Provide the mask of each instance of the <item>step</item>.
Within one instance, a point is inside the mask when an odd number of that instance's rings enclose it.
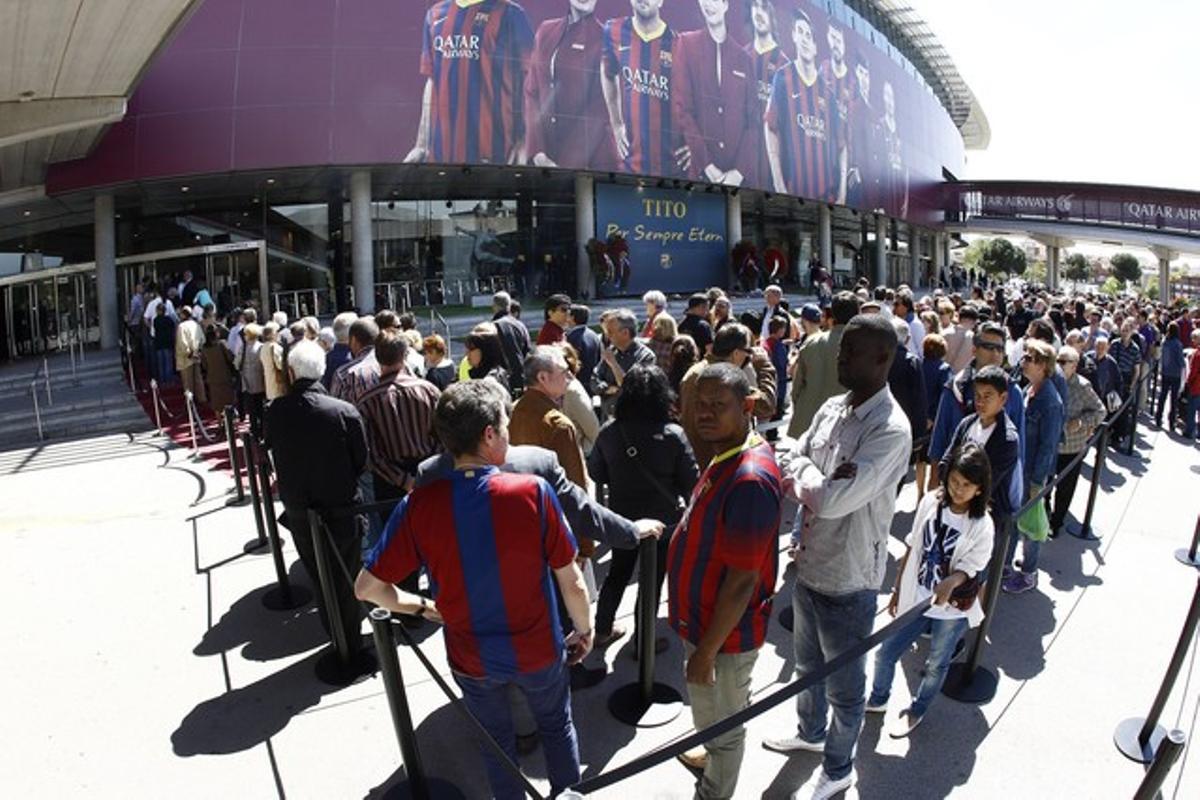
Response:
[[[76,415],[49,420],[43,419],[43,438],[39,440],[36,425],[31,423],[27,426],[13,428],[0,425],[0,452],[24,447],[35,446],[48,442],[70,438],[97,435],[116,432],[129,432],[134,433],[152,430],[154,426],[139,405],[134,408],[108,411],[102,414],[95,413]]]
[[[88,385],[72,386],[51,392],[53,403],[47,402],[44,390],[37,391],[37,408],[43,420],[66,414],[93,413],[107,408],[125,406],[141,408],[124,384],[110,379]],[[19,395],[0,397],[0,428],[35,420],[34,403],[29,391]]]

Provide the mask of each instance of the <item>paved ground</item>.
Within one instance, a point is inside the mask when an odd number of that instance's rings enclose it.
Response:
[[[323,635],[311,606],[292,612],[267,611],[260,600],[274,578],[270,557],[238,555],[255,532],[248,508],[223,508],[230,478],[150,433],[97,438],[0,455],[0,583],[8,590],[0,635],[7,644],[5,677],[10,688],[0,720],[0,783],[7,797],[385,797],[403,774],[379,677],[335,691],[312,676]],[[1175,562],[1172,551],[1187,542],[1196,520],[1200,448],[1143,427],[1138,458],[1115,457],[1104,479],[1096,519],[1105,539],[1097,545],[1062,539],[1045,548],[1039,591],[1018,597],[1002,596],[985,662],[1000,671],[999,694],[979,708],[941,698],[910,742],[893,742],[871,718],[860,741],[858,797],[870,798],[1001,797],[1118,798],[1131,796],[1143,773],[1111,746],[1112,730],[1125,717],[1147,713],[1182,624],[1198,573]],[[470,799],[485,793],[482,769],[471,735],[409,651],[401,649],[405,680],[428,770]],[[663,728],[634,732],[609,718],[607,694],[636,676],[624,640],[603,655],[615,673],[600,687],[577,693],[574,700],[588,776],[618,765],[689,731],[689,713]],[[738,797],[785,798],[819,763],[815,755],[785,759],[760,749],[762,738],[791,731],[795,713],[785,705],[752,722]],[[690,776],[670,762],[593,796],[618,798],[689,798]],[[761,697],[791,679],[789,635],[774,623],[754,673],[754,693]],[[1200,700],[1200,676],[1191,676],[1191,655],[1164,713],[1164,722],[1193,733]],[[1200,797],[1200,771],[1194,754],[1169,776],[1167,797]],[[682,689],[681,650],[675,642],[659,663],[659,679]],[[910,520],[916,497],[909,486],[900,499],[893,535],[899,537]],[[422,647],[446,675],[440,634],[425,630]],[[544,769],[537,754],[523,764],[542,789]],[[296,583],[308,583],[290,545],[286,553]],[[911,657],[903,665],[914,687],[919,666]],[[1083,513],[1088,470],[1074,507]],[[632,612],[632,588],[621,611]]]

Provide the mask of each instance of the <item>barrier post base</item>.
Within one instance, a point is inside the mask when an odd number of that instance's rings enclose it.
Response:
[[[959,702],[975,704],[986,704],[996,696],[998,684],[998,674],[994,671],[979,665],[972,674],[969,670],[969,663],[957,662],[949,666],[946,679],[941,693]]]
[[[659,727],[672,721],[680,715],[683,707],[683,698],[677,690],[665,684],[655,682],[652,686],[652,690],[649,704],[643,701],[640,683],[635,682],[620,687],[609,697],[608,706],[610,713],[618,720],[628,725],[642,728]]]
[[[270,552],[270,544],[269,540],[263,539],[262,540],[255,538],[246,543],[243,547],[243,553],[252,554],[266,553]]]
[[[1113,735],[1114,744],[1121,753],[1131,760],[1138,763],[1147,764],[1151,762],[1160,744],[1166,735],[1166,729],[1161,725],[1156,725],[1144,746],[1138,738],[1145,723],[1145,719],[1136,717],[1123,720],[1117,727]]]
[[[263,596],[262,601],[263,606],[270,610],[277,611],[293,610],[310,604],[313,598],[312,592],[303,586],[290,585],[287,592],[277,585],[268,590]]]
[[[1085,541],[1101,541],[1101,536],[1097,534],[1093,526],[1081,524],[1077,526],[1065,526],[1067,534],[1075,538]]]
[[[778,616],[778,623],[786,630],[790,632],[794,632],[794,609],[789,601],[780,612]]]
[[[1180,548],[1175,551],[1175,557],[1180,563],[1194,567],[1200,567],[1200,551],[1197,551],[1197,555],[1193,558],[1191,554],[1190,548]]]
[[[339,687],[349,686],[378,671],[378,660],[374,650],[365,644],[351,663],[343,663],[336,649],[331,645],[324,649],[315,664],[314,672],[319,680],[328,685]]]

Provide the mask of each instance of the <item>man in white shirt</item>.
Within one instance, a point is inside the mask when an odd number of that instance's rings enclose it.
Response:
[[[881,315],[858,315],[848,323],[840,343],[837,366],[839,383],[850,391],[826,400],[786,462],[785,488],[798,499],[803,520],[799,541],[795,548],[796,580],[793,600],[795,667],[799,676],[810,673],[871,635],[876,608],[876,597],[886,572],[888,535],[895,508],[895,487],[906,471],[913,440],[909,421],[888,390],[887,377],[899,344],[892,323]],[[763,741],[766,748],[787,754],[798,751],[824,752],[823,766],[794,797],[824,799],[847,789],[854,783],[853,752],[864,718],[866,683],[864,655],[797,697],[798,724],[797,736]],[[832,725],[828,724],[829,705],[833,707]]]
[[[903,287],[896,292],[893,307],[894,316],[905,321],[909,328],[910,333],[907,344],[908,351],[921,360],[923,359],[923,342],[926,332],[923,324],[915,311],[914,301],[911,290],[906,287]]]
[[[202,356],[201,350],[205,342],[205,336],[199,322],[192,318],[191,309],[184,307],[179,310],[180,321],[176,333],[175,348],[176,368],[181,377],[185,391],[192,393],[197,404],[207,404],[207,395],[201,367]]]

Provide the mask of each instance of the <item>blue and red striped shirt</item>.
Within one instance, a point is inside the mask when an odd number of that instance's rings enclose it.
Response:
[[[524,141],[523,86],[528,58],[533,44],[533,30],[523,8],[511,0],[484,0],[466,6],[457,0],[442,0],[428,10],[425,20],[420,72],[433,83],[430,114],[429,159],[435,162],[463,162],[506,163]]]
[[[366,569],[378,579],[394,584],[424,565],[439,612],[444,619],[447,654],[452,669],[467,676],[502,679],[543,669],[563,657],[563,639],[551,570],[569,565],[577,553],[577,545],[551,487],[540,477],[500,472],[496,467],[457,469],[448,477],[416,489],[401,501],[390,517],[380,539],[366,560]]]
[[[673,534],[668,553],[669,622],[681,637],[697,645],[711,622],[720,586],[728,569],[757,572],[760,576],[743,616],[720,649],[725,653],[745,652],[759,648],[765,639],[777,577],[780,512],[782,493],[780,472],[770,445],[754,433],[742,447],[715,457],[698,482],[684,517]]]
[[[675,34],[665,22],[657,35],[647,38],[635,31],[632,17],[610,19],[604,26],[603,68],[607,76],[618,81],[624,121],[631,148],[624,165],[631,172],[665,176],[679,174],[673,151],[678,147],[671,113],[671,82]]]
[[[841,140],[837,115],[819,73],[812,85],[806,84],[794,66],[776,72],[764,119],[768,126],[779,138],[779,153],[785,186],[783,190],[790,194],[816,200],[835,201],[838,188],[838,144]]]
[[[752,130],[748,143],[752,150],[755,174],[746,176],[745,186],[766,187],[770,185],[771,176],[761,129],[757,121],[764,118],[771,92],[775,74],[786,67],[791,63],[781,47],[777,46],[764,53],[759,53],[752,40],[745,49],[751,60],[758,113],[754,120],[748,120],[747,124]]]

